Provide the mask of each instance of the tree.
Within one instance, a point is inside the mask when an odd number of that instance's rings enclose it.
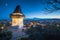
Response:
[[[31,27],[33,28],[28,29],[26,33],[29,35],[28,39],[33,40],[58,40],[59,39],[60,40],[59,36],[60,38],[60,27],[59,29],[54,25],[52,25],[48,28],[46,28],[42,29],[41,26]]]
[[[42,0],[42,2],[45,6],[45,9],[46,11],[51,13],[55,11],[60,10],[60,0]]]
[[[42,30],[42,28],[38,25],[35,27],[32,26],[30,29],[28,29],[26,33],[29,35],[28,39],[31,40],[43,40],[41,32]]]
[[[0,40],[10,40],[12,36],[12,32],[10,31],[1,31],[0,34]]]

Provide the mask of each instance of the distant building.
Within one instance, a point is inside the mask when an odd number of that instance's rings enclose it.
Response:
[[[18,26],[19,28],[23,27],[23,21],[25,16],[23,15],[21,9],[19,5],[18,5],[13,13],[13,14],[10,15],[10,16],[12,19],[12,26]]]

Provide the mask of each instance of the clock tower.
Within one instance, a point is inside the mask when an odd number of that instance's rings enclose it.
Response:
[[[23,21],[25,16],[23,15],[21,9],[19,5],[18,5],[12,14],[10,14],[10,16],[12,20],[12,26],[16,26],[20,28],[24,27],[23,26]]]

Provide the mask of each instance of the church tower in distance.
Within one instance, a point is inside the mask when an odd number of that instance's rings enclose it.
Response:
[[[19,5],[18,5],[14,11],[13,14],[10,15],[10,16],[12,19],[12,26],[16,26],[20,28],[23,27],[23,21],[25,16],[23,15],[21,9]]]

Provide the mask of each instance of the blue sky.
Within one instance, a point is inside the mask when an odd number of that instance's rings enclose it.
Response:
[[[10,14],[14,12],[14,8],[15,9],[17,5],[20,5],[23,13],[24,14],[26,18],[60,18],[60,12],[58,11],[53,12],[51,13],[45,14],[46,12],[44,9],[44,7],[47,5],[42,4],[41,0],[0,0],[0,19],[10,19]]]

